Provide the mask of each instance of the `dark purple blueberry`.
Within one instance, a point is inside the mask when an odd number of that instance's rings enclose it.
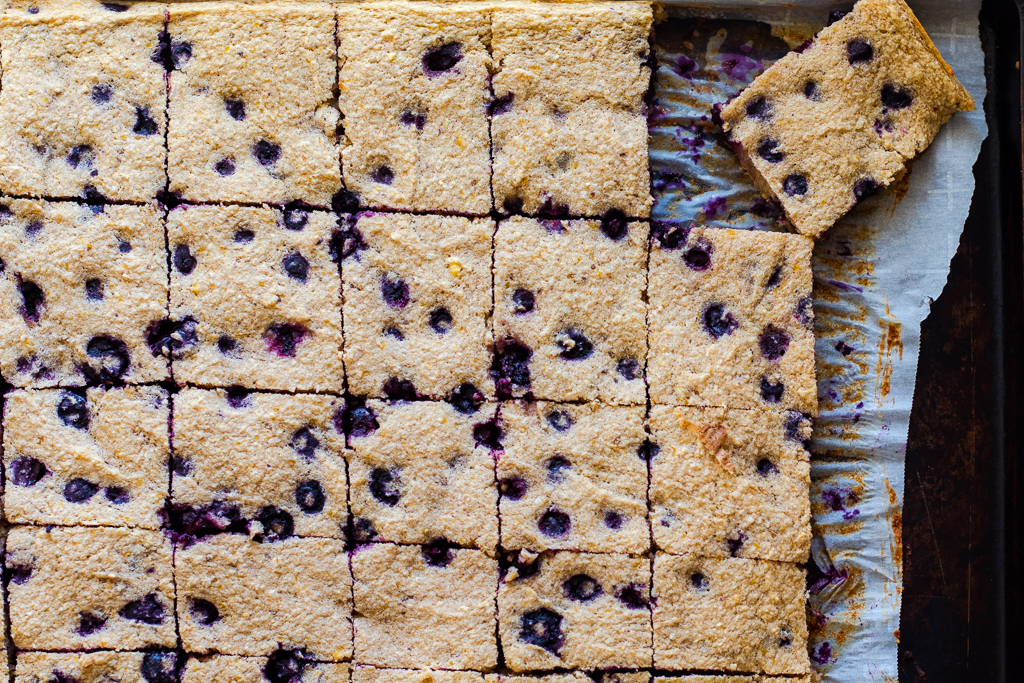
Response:
[[[620,588],[616,593],[616,597],[626,608],[636,610],[647,609],[649,605],[649,601],[645,594],[645,587],[637,584],[628,584]]]
[[[149,136],[154,135],[159,132],[159,127],[157,123],[150,114],[148,107],[136,107],[136,120],[132,130],[134,134],[142,136]]]
[[[45,304],[45,296],[41,287],[35,283],[30,281],[20,281],[18,285],[19,292],[22,298],[22,304],[20,311],[24,319],[28,322],[38,322],[42,314],[42,310]]]
[[[775,287],[780,283],[782,270],[782,265],[775,267],[769,277],[765,285],[765,289],[771,289]]]
[[[770,163],[780,163],[785,158],[785,154],[778,149],[779,141],[770,138],[766,138],[759,143],[757,150],[757,155]]]
[[[356,517],[351,519],[351,527],[349,531],[350,540],[352,545],[357,545],[371,542],[379,536],[371,520],[363,518]]]
[[[86,165],[90,164],[93,156],[93,152],[91,146],[87,145],[79,145],[72,148],[69,152],[66,158],[67,164],[76,169],[80,164],[85,163]]]
[[[426,114],[415,112],[410,110],[406,110],[401,114],[400,121],[403,125],[414,127],[418,130],[423,130],[426,123]]]
[[[266,167],[274,165],[281,158],[281,146],[264,139],[262,139],[256,142],[253,151],[254,155],[259,163]]]
[[[229,156],[218,161],[214,165],[214,170],[220,175],[225,177],[233,175],[236,169],[235,160]]]
[[[17,585],[23,585],[29,581],[33,572],[33,568],[29,565],[8,565],[7,569],[9,578],[11,582]]]
[[[399,341],[404,341],[404,335],[401,330],[394,326],[389,326],[383,330],[383,335],[391,337]]]
[[[438,334],[444,335],[451,330],[453,325],[453,320],[451,315],[447,308],[443,307],[439,307],[430,313],[428,324],[431,329]]]
[[[118,613],[121,617],[134,621],[151,625],[158,625],[163,623],[165,614],[165,609],[159,600],[156,594],[151,593],[141,598],[129,602],[122,607]]]
[[[516,315],[523,315],[534,310],[535,302],[535,297],[532,291],[519,288],[513,292],[512,299],[512,312]]]
[[[760,394],[763,400],[768,403],[780,403],[784,394],[784,383],[781,381],[773,383],[765,377],[762,377],[760,381]]]
[[[496,98],[491,101],[489,107],[489,113],[492,117],[495,116],[507,113],[511,110],[514,100],[514,93],[509,92],[506,94]]]
[[[109,502],[119,505],[126,504],[131,500],[130,494],[125,488],[114,486],[105,488],[104,495]]]
[[[294,451],[309,461],[314,458],[316,451],[320,446],[320,442],[313,433],[309,426],[303,426],[294,432],[291,438],[290,445]]]
[[[790,337],[785,331],[770,324],[765,327],[759,338],[759,343],[762,355],[770,361],[775,361],[782,357],[788,349],[790,342]]]
[[[35,458],[28,456],[21,456],[14,459],[10,464],[11,480],[15,485],[26,487],[31,487],[38,483],[47,473],[47,469],[41,461]]]
[[[522,213],[524,203],[522,199],[518,197],[506,197],[502,203],[502,212],[507,215]]]
[[[783,191],[789,196],[803,196],[807,194],[808,190],[808,182],[806,177],[801,174],[790,174],[783,180]]]
[[[180,320],[164,319],[151,323],[147,329],[146,336],[146,342],[154,357],[162,356],[173,359],[180,359],[193,347],[198,344],[198,325],[194,318],[187,317]]]
[[[103,204],[108,201],[105,196],[101,193],[92,185],[85,185],[82,193],[88,207],[94,215],[98,215],[104,212]],[[91,175],[96,175],[95,170]]]
[[[197,264],[197,260],[192,254],[188,245],[184,244],[175,245],[172,262],[176,270],[183,275],[188,275],[193,272]]]
[[[787,439],[788,440],[804,444],[805,440],[802,433],[804,427],[805,421],[809,421],[809,418],[798,412],[794,411],[789,411],[784,425],[784,432]]]
[[[173,456],[171,460],[171,469],[174,474],[183,477],[188,476],[193,472],[194,468],[193,464],[189,458],[182,456]]]
[[[569,515],[555,508],[549,508],[541,517],[538,521],[538,527],[541,532],[547,536],[552,537],[559,538],[567,536],[571,529],[571,521]]]
[[[853,65],[869,62],[873,59],[874,51],[870,43],[866,40],[862,38],[854,38],[847,43],[846,49],[849,63]]]
[[[738,328],[738,324],[732,314],[725,311],[725,307],[721,304],[714,303],[707,306],[704,310],[701,317],[705,331],[715,340],[720,339],[723,335],[731,334]]]
[[[610,239],[614,241],[618,241],[624,238],[628,232],[628,222],[624,212],[619,209],[613,208],[606,212],[602,218],[600,226],[603,234]]]
[[[818,89],[818,84],[812,80],[808,80],[804,86],[803,93],[806,98],[813,101],[817,101],[820,100],[820,93]]]
[[[91,97],[95,104],[103,104],[107,103],[111,100],[113,93],[111,86],[107,84],[96,84],[91,90]]]
[[[462,45],[457,42],[451,42],[430,50],[426,52],[422,59],[423,68],[427,76],[431,78],[435,77],[454,68],[463,58],[462,49]]]
[[[756,471],[760,476],[765,477],[778,473],[778,469],[774,463],[767,458],[761,458],[756,465]]]
[[[63,424],[76,429],[83,430],[87,430],[90,423],[90,415],[88,405],[85,397],[76,393],[65,393],[61,398],[56,410],[57,415]]]
[[[621,528],[624,521],[623,516],[619,513],[613,511],[609,511],[604,514],[603,521],[605,526],[613,530],[617,530]]]
[[[497,417],[487,422],[481,422],[473,425],[473,442],[478,446],[483,446],[494,451],[499,451],[505,449],[501,442],[505,436],[497,422]]]
[[[340,216],[341,228],[333,232],[330,243],[329,250],[332,260],[338,261],[346,259],[351,256],[356,256],[357,260],[359,250],[368,248],[356,226],[356,219],[350,216]]]
[[[178,657],[176,652],[163,652],[149,652],[145,654],[140,668],[140,672],[144,680],[148,683],[178,683]]]
[[[297,485],[295,492],[296,503],[301,511],[306,514],[317,514],[323,511],[326,500],[326,495],[320,482],[315,480],[307,480]]]
[[[652,234],[658,241],[663,249],[673,250],[678,248],[687,241],[690,231],[690,227],[682,226],[674,222],[664,221],[655,221],[652,226]],[[710,244],[705,246],[710,248]]]
[[[297,252],[293,252],[285,256],[282,261],[282,267],[289,277],[304,284],[307,280],[309,265],[308,261],[304,256]]]
[[[683,262],[691,269],[697,271],[707,270],[711,264],[711,256],[713,252],[713,246],[709,243],[702,240],[695,245],[689,248],[683,252]]]
[[[99,279],[91,279],[85,282],[85,292],[87,300],[100,301],[104,299],[104,289],[103,282]]]
[[[121,239],[118,243],[118,249],[120,253],[125,254],[130,253],[132,249],[132,246],[129,241]]]
[[[365,437],[376,431],[379,427],[375,414],[371,408],[367,407],[363,401],[358,399],[352,399],[346,406],[344,410],[338,412],[342,417],[341,421],[344,429],[339,429],[338,415],[335,416],[335,427],[339,432],[343,431],[351,437]]]
[[[100,3],[104,9],[116,13],[121,13],[126,12],[129,8],[128,4],[108,2]]]
[[[854,184],[853,191],[855,197],[858,202],[868,198],[876,194],[881,187],[873,178],[865,177],[860,179]]]
[[[484,402],[485,398],[472,383],[463,383],[453,391],[449,399],[449,403],[459,412],[466,415],[471,415],[477,412],[477,411]]]
[[[301,231],[306,227],[310,215],[310,211],[300,208],[288,208],[283,212],[284,227],[289,230],[297,232]]]
[[[549,195],[544,201],[538,212],[540,215],[556,217],[567,217],[569,214],[569,207],[565,204],[556,204],[552,198]]]
[[[292,323],[275,323],[270,326],[264,334],[264,338],[269,350],[281,357],[295,357],[298,347],[308,334],[307,330],[302,326]]]
[[[499,480],[499,489],[502,496],[503,497],[513,501],[518,501],[525,497],[528,490],[528,483],[522,477],[510,477]]]
[[[558,432],[566,432],[573,426],[574,421],[567,411],[551,411],[546,417],[548,424]]]
[[[445,567],[455,560],[455,553],[447,540],[442,537],[422,547],[422,554],[427,565],[435,567]]]
[[[246,116],[246,109],[245,102],[240,99],[227,99],[225,102],[225,107],[230,117],[235,120],[240,121],[245,120]]]
[[[709,585],[709,581],[705,575],[698,571],[690,575],[690,584],[696,589],[701,591],[707,589]]]
[[[249,244],[257,234],[248,228],[243,228],[240,230],[236,230],[233,239],[239,244]]]
[[[561,628],[562,616],[552,610],[543,607],[523,614],[520,619],[519,639],[529,644],[537,646],[558,656],[564,640]]]
[[[75,503],[83,503],[91,499],[99,491],[99,486],[83,478],[74,478],[66,483],[63,490],[63,496],[68,502]]]
[[[596,598],[602,594],[603,590],[599,582],[595,579],[585,574],[577,574],[567,579],[563,584],[563,589],[567,597],[572,600],[580,602],[588,602]]]
[[[218,337],[217,345],[219,352],[225,355],[230,354],[237,349],[238,345],[237,341],[228,335],[223,334]]]
[[[647,439],[637,448],[637,455],[643,460],[649,462],[660,453],[660,446],[648,439]]]
[[[262,507],[256,518],[263,528],[263,532],[253,537],[258,542],[275,542],[287,539],[294,534],[294,523],[292,515],[286,511],[270,505]]]
[[[379,467],[372,470],[369,477],[369,489],[373,498],[382,504],[389,507],[393,507],[397,505],[401,497],[400,487],[400,481],[396,473]]]
[[[634,358],[623,358],[618,361],[616,367],[618,374],[627,380],[631,381],[640,377],[640,370],[639,363]]]
[[[768,104],[768,100],[763,97],[756,97],[747,103],[747,116],[753,119],[757,119],[761,121],[767,121],[772,116],[772,109]]]
[[[394,180],[394,172],[388,165],[381,165],[374,170],[371,174],[371,179],[378,184],[391,185]]]
[[[591,355],[593,351],[593,344],[579,331],[571,328],[556,334],[555,341],[556,345],[561,349],[560,357],[565,360],[580,360],[585,359]]]
[[[809,330],[813,329],[814,323],[813,301],[811,296],[805,296],[798,301],[795,311],[794,316],[803,327]]]
[[[564,480],[566,474],[572,470],[572,463],[568,458],[563,455],[555,455],[548,459],[544,466],[548,472],[548,481],[556,484]]]
[[[84,636],[90,635],[97,632],[103,628],[107,620],[106,616],[96,612],[90,611],[82,611],[80,615],[79,625],[77,629],[78,634]]]
[[[346,189],[342,189],[332,197],[331,205],[333,212],[341,214],[354,214],[359,211],[360,206],[359,195]]]
[[[381,278],[380,287],[383,300],[390,307],[396,309],[404,308],[410,302],[409,290],[408,286],[403,279],[396,277],[393,280],[390,276],[386,275]]]
[[[509,339],[503,339],[496,344],[496,352],[492,364],[491,373],[495,376],[498,394],[503,397],[511,396],[513,387],[529,388],[531,383],[529,364],[533,352],[530,348],[516,341]]]
[[[827,26],[829,26],[845,17],[850,12],[846,11],[842,11],[836,10],[834,11],[830,11],[828,15]]]
[[[185,505],[172,505],[170,514],[171,528],[179,533],[199,537],[227,532],[234,533],[243,533],[247,532],[247,526],[239,508],[221,501],[215,501],[209,505],[200,507],[193,507]]]
[[[310,665],[304,650],[291,650],[279,649],[270,655],[263,669],[264,676],[271,683],[300,683],[303,678],[303,671]]]
[[[251,400],[250,391],[245,387],[238,385],[232,385],[225,390],[226,400],[229,406],[235,409],[241,409],[251,406]]]
[[[747,536],[741,531],[734,537],[726,539],[726,543],[730,556],[735,557],[747,540]]]
[[[384,382],[382,389],[385,396],[389,401],[404,401],[409,402],[417,400],[418,396],[416,389],[412,381],[400,379],[395,377],[391,377]]]
[[[126,344],[119,339],[109,336],[101,335],[92,338],[86,345],[86,352],[88,357],[98,362],[98,368],[86,363],[80,368],[87,380],[92,383],[108,383],[119,379],[128,371],[130,364],[130,354]]]
[[[910,90],[891,83],[885,83],[881,90],[881,99],[883,107],[883,112],[887,113],[894,110],[898,110],[910,107],[913,102],[913,97]]]

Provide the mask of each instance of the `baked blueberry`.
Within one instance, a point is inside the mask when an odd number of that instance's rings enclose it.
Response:
[[[299,208],[292,207],[286,208],[283,214],[284,227],[288,230],[298,232],[303,230],[308,223],[310,215],[309,211]]]
[[[274,506],[264,506],[257,515],[256,520],[263,526],[263,532],[253,537],[259,542],[274,542],[286,539],[292,536],[294,532],[294,522],[292,516],[286,511]]]
[[[57,409],[57,414],[62,423],[72,428],[83,430],[87,430],[90,423],[90,416],[87,402],[84,396],[74,393],[65,393],[58,404]]]
[[[307,280],[309,265],[308,260],[298,252],[294,252],[285,256],[282,261],[282,267],[291,279],[292,278],[304,284]]]
[[[559,483],[563,481],[567,473],[571,471],[572,467],[571,461],[563,455],[555,455],[548,459],[544,465],[548,473],[547,476],[548,480],[553,483]]]
[[[159,132],[159,127],[157,123],[152,117],[147,107],[136,107],[136,120],[133,127],[133,133],[142,136],[150,136]]]
[[[428,77],[432,78],[452,69],[461,61],[463,57],[461,44],[457,42],[444,43],[439,47],[427,51],[422,60],[424,70]]]
[[[907,108],[911,106],[913,102],[912,94],[909,89],[901,87],[891,83],[887,83],[882,86],[881,93],[881,100],[883,107],[883,112],[887,112]]]
[[[760,381],[760,395],[765,402],[772,403],[777,403],[781,402],[784,392],[784,385],[782,381],[774,383],[763,376]]]
[[[99,491],[99,486],[83,478],[74,478],[66,483],[63,490],[63,496],[68,502],[75,503],[83,503],[91,499]]]
[[[778,473],[778,470],[775,464],[767,458],[761,458],[756,465],[756,470],[759,475],[763,477]]]
[[[874,54],[874,50],[871,44],[866,40],[862,38],[854,38],[847,43],[846,49],[849,63],[855,65],[870,62],[873,58]]]
[[[390,401],[405,401],[409,402],[417,400],[418,396],[415,386],[410,380],[405,380],[394,377],[392,377],[385,381],[382,390],[386,398]]]
[[[184,244],[175,245],[172,261],[176,270],[183,275],[188,275],[192,273],[197,265],[197,261],[191,252],[190,247]]]
[[[879,184],[872,178],[868,177],[860,178],[854,185],[853,190],[856,200],[861,201],[870,197],[876,194],[880,188]]]
[[[703,271],[710,267],[713,250],[713,246],[708,242],[701,240],[696,244],[683,252],[683,262],[691,269],[697,271]]]
[[[269,350],[282,357],[295,357],[297,348],[307,335],[307,330],[302,326],[292,323],[275,323],[268,328],[264,337]]]
[[[143,679],[148,683],[176,683],[178,679],[178,667],[177,652],[149,652],[144,655],[140,670]]]
[[[414,127],[418,130],[423,130],[426,123],[426,114],[415,112],[410,110],[406,110],[401,114],[400,121],[403,125]]]
[[[528,485],[524,478],[518,477],[508,477],[499,481],[499,488],[500,492],[503,497],[514,501],[521,500],[526,494],[528,490]]]
[[[763,159],[771,163],[780,163],[785,158],[785,154],[778,149],[779,141],[770,138],[766,138],[760,142],[757,148],[757,154]]]
[[[475,444],[479,446],[484,446],[493,451],[497,451],[502,450],[503,446],[501,441],[504,435],[496,422],[496,417],[494,420],[474,425],[473,429],[473,433]]]
[[[279,649],[270,655],[263,670],[264,675],[270,683],[297,683],[302,680],[304,669],[309,666],[304,650],[291,650]]]
[[[217,161],[214,165],[214,170],[220,175],[225,177],[233,175],[236,169],[235,159],[227,157]]]
[[[760,120],[767,120],[771,114],[771,109],[767,100],[765,97],[757,97],[749,102],[746,106],[745,111],[748,117]]]
[[[569,515],[553,507],[547,510],[541,517],[538,522],[538,527],[542,533],[550,537],[559,538],[567,536],[571,529],[571,521]]]
[[[87,145],[77,145],[71,149],[66,157],[66,161],[72,168],[76,168],[81,164],[88,165],[92,163],[93,153],[91,146]]]
[[[95,84],[91,90],[91,97],[94,103],[99,104],[103,104],[108,103],[111,99],[113,94],[113,90],[111,86],[107,84]]]
[[[184,356],[189,349],[198,343],[197,321],[190,316],[180,320],[164,319],[151,323],[146,332],[146,342],[154,356],[163,356],[173,359],[178,359]],[[218,341],[218,347],[224,352],[223,348]],[[233,345],[228,350],[234,349]]]
[[[394,180],[394,172],[388,165],[381,165],[375,169],[371,174],[371,179],[378,184],[391,185]]]
[[[581,331],[570,328],[556,334],[555,343],[561,350],[560,357],[566,360],[580,360],[585,359],[591,355],[593,351],[593,345]]]
[[[78,634],[84,636],[96,633],[104,627],[107,620],[106,616],[93,611],[82,611],[79,616],[79,625],[77,629]]]
[[[360,399],[350,399],[343,411],[339,411],[343,428],[339,427],[338,415],[335,416],[335,426],[338,431],[343,431],[351,437],[365,437],[377,430],[379,426],[374,411],[365,405],[364,401]]]
[[[813,101],[817,101],[820,100],[820,94],[818,85],[814,80],[809,80],[804,84],[803,93],[806,98]]]
[[[254,155],[260,164],[268,167],[273,165],[280,159],[281,153],[281,146],[264,139],[260,139],[255,145],[253,150]]]
[[[440,567],[447,567],[455,558],[455,553],[445,538],[440,538],[422,547],[422,553],[425,561],[429,566]]]
[[[439,307],[431,311],[428,323],[431,329],[435,332],[442,335],[448,333],[452,328],[453,324],[453,320],[451,315],[447,308],[443,307]]]
[[[694,572],[689,578],[691,586],[698,590],[704,590],[708,588],[709,582],[705,575],[700,572]]]
[[[254,230],[243,228],[236,231],[233,236],[233,241],[237,243],[244,244],[251,242],[254,238]]]
[[[726,543],[730,556],[735,556],[745,543],[747,539],[746,533],[745,535],[741,530],[736,536],[726,539]]]
[[[605,236],[614,241],[618,241],[624,238],[628,232],[628,223],[624,212],[618,209],[613,208],[606,212],[601,221],[601,231]]]
[[[371,494],[378,502],[389,507],[394,507],[399,502],[401,495],[399,488],[400,482],[397,473],[378,467],[371,471],[369,479],[369,487]]]
[[[45,466],[42,462],[35,458],[27,456],[22,456],[15,458],[10,464],[11,480],[15,485],[26,487],[30,487],[36,484],[47,474],[47,470]]]
[[[641,459],[649,462],[660,453],[660,446],[648,439],[637,448],[637,454]]]
[[[636,380],[640,375],[640,369],[639,364],[634,358],[623,358],[618,361],[616,367],[618,374],[627,380]]]
[[[126,489],[116,486],[106,487],[104,491],[104,495],[107,500],[114,504],[120,505],[127,504],[131,499],[130,493]]]
[[[382,277],[380,285],[382,296],[385,303],[391,308],[400,309],[405,307],[410,301],[408,285],[399,277],[393,277],[386,275]]]
[[[160,602],[156,594],[151,593],[141,598],[126,603],[118,612],[121,617],[131,620],[151,625],[158,625],[164,622],[165,608]]]
[[[42,289],[36,283],[29,281],[19,281],[18,285],[18,289],[22,299],[22,304],[20,311],[24,319],[30,323],[38,322],[41,317],[43,308],[45,303],[45,296]]]
[[[228,335],[223,334],[218,337],[217,346],[221,354],[228,355],[237,349],[238,345],[237,341]]]
[[[613,530],[617,530],[621,528],[624,521],[623,517],[619,512],[609,511],[604,514],[603,519],[605,526]]]
[[[770,324],[765,327],[759,338],[759,344],[762,355],[767,359],[771,361],[777,360],[783,356],[788,349],[790,342],[790,337],[785,331]]]
[[[789,174],[783,181],[783,191],[789,196],[803,196],[807,194],[808,190],[808,182],[805,176],[801,174]]]
[[[566,595],[569,599],[581,602],[587,602],[592,600],[602,594],[603,590],[599,582],[595,579],[585,574],[577,574],[566,580],[563,584],[563,588]]]
[[[219,620],[220,616],[218,608],[210,601],[200,598],[190,598],[189,610],[194,620],[204,626],[209,626]]]
[[[309,426],[303,426],[294,432],[291,438],[290,444],[292,449],[305,458],[310,459],[314,458],[317,449],[320,445],[320,442],[313,433]]]
[[[449,401],[457,411],[463,414],[470,415],[474,414],[484,402],[484,397],[472,383],[463,383],[453,391]]]
[[[532,291],[519,288],[513,292],[512,299],[512,310],[515,315],[523,315],[534,310],[535,302],[535,297]]]
[[[528,347],[514,340],[506,339],[496,344],[496,351],[491,371],[496,379],[496,387],[500,397],[511,396],[513,387],[529,388],[531,383],[529,363],[533,351]]]
[[[87,300],[100,301],[104,299],[104,289],[103,282],[99,279],[95,279],[86,280],[85,287],[85,292]]]
[[[649,605],[649,600],[645,597],[643,587],[635,584],[629,584],[616,591],[616,598],[629,609],[646,609]]]
[[[550,609],[542,607],[523,614],[520,618],[520,626],[519,637],[522,641],[542,648],[556,655],[564,644],[564,639],[561,628],[562,616]]]
[[[237,99],[227,99],[225,102],[225,107],[227,112],[231,118],[238,121],[243,121],[246,117],[246,109],[244,101]]]
[[[514,100],[514,94],[510,92],[505,95],[496,98],[491,101],[489,105],[489,113],[492,117],[506,113],[511,110]]]
[[[308,480],[300,483],[296,488],[295,493],[296,502],[299,508],[303,513],[312,515],[322,512],[326,501],[326,495],[320,482],[315,480]]]
[[[19,585],[24,585],[31,577],[33,569],[30,565],[9,565],[7,568],[7,575],[12,583]]]
[[[555,411],[549,412],[546,418],[549,425],[557,431],[560,432],[566,432],[573,426],[574,421],[567,411]]]
[[[732,314],[725,311],[725,307],[721,304],[714,303],[707,306],[704,310],[701,317],[705,331],[714,339],[720,339],[723,335],[731,334],[738,328],[738,324]]]

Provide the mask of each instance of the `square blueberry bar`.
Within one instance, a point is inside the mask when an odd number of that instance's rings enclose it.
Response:
[[[655,676],[655,683],[811,683],[811,675],[792,676],[734,675],[703,675],[692,674],[676,676]]]
[[[47,390],[17,390],[6,395],[4,406],[3,458],[6,480],[4,507],[7,520],[14,523],[116,526],[159,528],[164,510],[168,483],[170,402],[167,391],[160,387],[140,386],[117,388],[92,388],[85,391]]]
[[[143,206],[112,205],[92,206],[69,202],[51,202],[31,200],[5,200],[0,203],[0,372],[9,383],[25,387],[77,386],[116,382],[138,383],[168,379],[167,359],[153,354],[147,342],[151,334],[167,316],[167,275],[162,213],[156,203]]]
[[[238,385],[258,389],[342,392],[344,385],[342,350],[340,278],[336,262],[338,241],[337,219],[330,213],[304,210],[205,205],[180,206],[169,213],[167,224],[171,267],[171,318],[149,341],[155,348],[173,359],[174,376],[179,382],[209,386]]]
[[[505,549],[569,549],[594,552],[644,553],[650,545],[647,511],[648,480],[643,406],[619,407],[593,403],[579,404],[515,401],[501,404],[500,422],[502,450],[498,452],[497,474],[500,488],[501,546]]]
[[[136,650],[152,646],[173,648],[176,643],[174,611],[175,591],[172,575],[172,555],[170,541],[159,531],[122,528],[84,527],[31,527],[17,526],[8,533],[4,572],[10,576],[9,593],[11,632],[15,646],[23,650],[88,650],[97,649]]]
[[[485,675],[479,672],[471,671],[448,671],[442,670],[381,668],[360,665],[354,667],[352,671],[352,683],[484,683]]]
[[[90,201],[112,200],[142,202],[156,197],[166,186],[164,142],[167,94],[161,58],[161,33],[164,28],[164,6],[153,3],[120,4],[114,3],[53,3],[46,13],[9,11],[0,22],[0,42],[3,46],[3,85],[0,102],[0,192],[12,195],[58,198],[80,197]]]
[[[490,175],[491,170],[488,113],[490,94],[490,12],[479,4],[395,3],[385,2],[362,5],[338,6],[340,101],[347,145],[343,148],[343,170],[347,189],[359,195],[362,204],[369,207],[485,215],[491,210]]]
[[[289,650],[281,648],[267,657],[247,657],[220,655],[189,657],[181,674],[181,683],[233,683],[269,681],[279,683],[350,683],[350,666],[346,663],[333,663],[317,662],[302,650]]]
[[[38,683],[44,681],[59,683],[70,681],[77,683],[106,683],[111,680],[120,683],[169,683],[175,680],[178,662],[177,652],[163,650],[155,650],[147,652],[127,652],[105,651],[57,653],[53,652],[18,652],[14,679],[15,683]]]
[[[302,3],[254,5],[226,2],[197,4],[171,4],[169,10],[167,58],[170,77],[168,152],[169,189],[189,201],[229,201],[280,204],[300,202],[329,208],[332,196],[341,189],[338,124],[339,116],[334,96],[336,77],[334,10],[327,4]]]
[[[196,535],[218,531],[225,524],[254,531],[258,522],[263,537],[285,538],[292,535],[343,538],[347,521],[347,488],[340,398],[322,395],[243,393],[239,391],[186,389],[176,395],[174,409],[175,449],[172,490],[172,523],[180,533]]]

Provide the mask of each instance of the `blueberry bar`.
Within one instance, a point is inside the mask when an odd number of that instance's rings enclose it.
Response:
[[[388,544],[373,544],[355,549],[352,558],[354,589],[355,663],[377,666],[485,671],[495,668],[497,660],[495,595],[498,575],[497,561],[480,550],[453,548],[442,542],[425,546],[403,546]]]
[[[342,391],[344,384],[342,353],[340,278],[336,262],[340,240],[336,216],[320,211],[204,205],[178,207],[169,213],[167,222],[171,269],[171,317],[149,340],[155,349],[173,359],[174,376],[179,382],[210,386],[238,385],[256,389]]]
[[[594,669],[650,667],[652,663],[652,647],[650,581],[650,559],[616,554],[593,554],[550,550],[525,563],[521,553],[514,571],[505,572],[498,593],[499,628],[506,664],[514,671],[546,670],[559,668]]]
[[[642,553],[648,551],[650,540],[647,522],[647,445],[643,406],[620,407],[597,404],[566,404],[518,401],[502,403],[500,421],[502,440],[497,467],[500,491],[501,548],[539,550],[559,548],[596,552]]]
[[[721,112],[722,123],[747,170],[765,195],[780,202],[790,221],[800,233],[816,238],[859,202],[903,175],[905,164],[928,147],[943,124],[958,111],[973,111],[974,100],[957,80],[904,0],[860,0],[846,16],[823,30],[805,50],[792,53],[773,65]]]
[[[441,539],[460,546],[482,548],[492,555],[498,539],[497,500],[492,449],[498,446],[495,422],[496,405],[468,395],[464,401],[453,404],[441,402],[397,402],[389,404],[379,400],[369,400],[362,409],[364,417],[350,432],[349,470],[351,479],[350,500],[356,541],[385,541],[403,543],[426,543]]]
[[[174,4],[169,7],[167,66],[170,71],[168,151],[169,190],[190,201],[229,201],[285,204],[293,201],[329,208],[332,196],[341,189],[338,125],[339,117],[333,93],[336,77],[334,11],[326,4],[253,5],[228,3]]]
[[[118,526],[159,528],[167,491],[169,452],[169,396],[164,388],[143,386],[80,391],[52,390],[18,390],[7,394],[4,405],[3,460],[7,483],[4,504],[6,518],[12,523]]]
[[[148,2],[114,7],[116,2],[74,7],[65,2],[46,13],[10,11],[0,23],[0,41],[3,45],[3,86],[0,97],[0,169],[0,192],[16,196],[80,197],[93,202],[109,200],[142,202],[155,197],[166,187],[164,140],[166,97],[160,38],[164,25],[164,6]]]
[[[487,214],[491,209],[488,110],[490,95],[490,12],[477,5],[385,2],[368,5],[344,5],[338,6],[340,102],[347,145],[343,148],[343,169],[347,190],[358,194],[364,206],[422,211]]]
[[[807,645],[807,619],[805,613],[805,572],[799,565],[741,558],[710,559],[692,555],[676,556],[658,552],[655,558],[653,586],[654,666],[659,669],[731,671],[774,674],[806,674],[810,672]]]
[[[29,200],[5,200],[0,203],[0,371],[8,382],[21,387],[78,386],[122,381],[130,383],[158,381],[168,378],[167,359],[154,355],[146,341],[167,315],[167,276],[162,219],[156,203],[143,206],[99,205]]]
[[[173,648],[176,644],[174,610],[175,597],[170,543],[161,532],[139,529],[88,527],[19,527],[10,530],[5,559],[5,574],[10,576],[9,591],[11,633],[15,646],[24,650],[83,650],[100,649],[135,650],[153,646]]]
[[[30,652],[17,652],[14,683],[39,683],[43,681],[58,683],[107,683],[112,680],[121,683],[173,683],[177,680],[178,656],[174,651],[154,650],[146,652],[127,652],[105,651],[65,653]]]
[[[650,361],[648,369],[651,401],[662,404],[718,406],[748,409],[795,410],[814,415],[817,411],[814,357],[811,255],[813,243],[808,237],[779,233],[662,226],[652,241],[649,291]]]
[[[809,455],[803,444],[810,435],[810,422],[799,413],[660,406],[651,407],[651,526],[656,546],[673,554],[695,554],[707,557],[740,557],[804,563],[808,558],[811,537],[809,496],[810,474]]]
[[[347,489],[340,399],[331,396],[248,393],[226,390],[185,389],[176,395],[174,409],[175,449],[172,490],[172,522],[178,532],[198,536],[229,529],[243,529],[279,539],[293,535],[343,538],[347,520]]]
[[[667,676],[655,676],[655,683],[811,683],[811,675],[795,676],[731,675],[693,675]]]
[[[227,654],[269,657],[279,649],[303,651],[310,659],[321,661],[344,661],[351,657],[351,585],[348,557],[341,540],[314,538],[280,538],[273,533],[263,534],[262,543],[240,534],[220,534],[180,546],[175,552],[175,578],[177,589],[177,613],[182,643],[186,652]],[[266,529],[272,532],[278,527],[269,524]]]
[[[486,683],[586,683],[592,679],[585,673],[580,671],[572,671],[574,672],[548,674],[544,675],[521,675],[499,674],[486,674]]]
[[[353,667],[352,674],[352,683],[484,683],[485,675],[479,672],[471,671],[453,671],[422,669],[410,669],[380,668],[362,665]]]
[[[333,663],[317,662],[302,650],[288,650],[282,648],[265,657],[247,657],[220,655],[189,657],[181,673],[180,683],[259,683],[265,681],[277,683],[350,683],[350,666],[346,663]]]
[[[485,396],[493,396],[493,385],[489,374],[491,335],[488,323],[491,305],[491,241],[494,231],[494,221],[454,216],[364,213],[355,220],[354,232],[347,226],[343,263],[346,364],[349,391],[357,395],[403,399],[422,397],[445,400],[468,383]]]
[[[559,401],[599,401],[620,405],[644,405],[645,399],[644,371],[647,353],[645,300],[648,224],[616,218],[602,221],[523,218],[518,216],[502,221],[495,236],[494,315],[495,356],[492,366],[499,397],[520,397],[529,393],[537,399]]]

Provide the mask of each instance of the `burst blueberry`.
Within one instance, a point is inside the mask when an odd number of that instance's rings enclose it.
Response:
[[[596,598],[603,593],[603,589],[598,581],[592,577],[586,574],[577,574],[567,579],[563,584],[563,589],[567,597],[572,600],[580,602],[588,602]]]
[[[163,623],[165,616],[165,609],[159,600],[156,594],[151,593],[141,598],[129,602],[122,607],[119,611],[119,615],[127,619],[150,625],[158,625]]]
[[[389,507],[393,507],[397,505],[401,497],[399,486],[400,482],[396,474],[386,469],[378,467],[372,470],[369,477],[369,489],[373,497],[380,503]]]
[[[554,654],[558,655],[561,648],[564,644],[564,639],[561,628],[562,616],[552,610],[543,607],[524,613],[520,618],[519,638],[526,643],[537,646]]]
[[[326,501],[326,495],[320,482],[315,480],[308,480],[300,483],[296,488],[295,493],[296,504],[302,512],[310,515],[319,513],[323,511]]]
[[[58,418],[67,426],[81,430],[87,430],[90,423],[90,415],[86,399],[85,397],[76,393],[65,393],[61,397],[56,410]]]
[[[538,522],[538,527],[541,532],[547,536],[555,538],[561,538],[567,536],[571,529],[571,521],[569,515],[555,508],[550,508],[544,512]]]
[[[732,314],[725,311],[724,305],[715,303],[707,306],[704,310],[701,317],[705,331],[715,340],[720,339],[723,335],[731,334],[738,328],[738,324]]]

